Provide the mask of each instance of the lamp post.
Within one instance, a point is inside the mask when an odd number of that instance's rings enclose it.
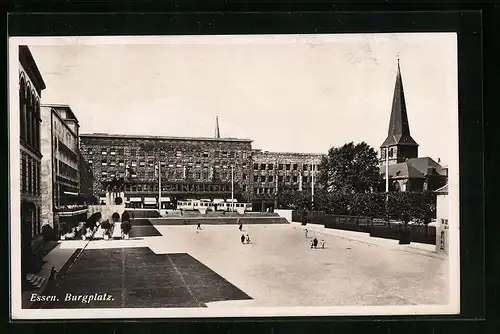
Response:
[[[159,193],[158,202],[158,207],[160,211],[161,209],[161,176],[161,163],[159,159],[158,164],[158,178],[159,190],[158,188]]]
[[[315,209],[314,208],[314,162],[315,161],[311,160],[311,195],[311,210]]]
[[[278,167],[277,160],[275,160],[274,163],[274,170],[275,184],[275,188],[274,205],[274,210],[278,209]]]
[[[231,166],[231,211],[234,211],[234,166]]]

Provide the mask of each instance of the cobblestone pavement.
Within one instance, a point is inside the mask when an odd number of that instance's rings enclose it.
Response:
[[[290,225],[244,225],[243,235],[250,234],[251,244],[242,244],[240,240],[241,234],[236,225],[202,226],[202,231],[197,231],[195,226],[155,226],[161,235],[128,240],[92,241],[68,274],[58,292],[62,297],[65,293],[80,294],[112,294],[115,300],[108,306],[98,306],[94,303],[46,303],[44,307],[180,307],[203,306],[213,307],[232,306],[349,306],[443,304],[448,303],[448,259],[416,254],[381,245],[376,245],[331,235],[319,234],[311,231],[307,239],[301,227]],[[310,242],[314,236],[325,240],[326,249],[310,249]],[[60,248],[79,247],[79,242],[67,242]]]

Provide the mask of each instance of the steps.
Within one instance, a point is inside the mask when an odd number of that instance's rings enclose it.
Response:
[[[26,278],[27,282],[27,289],[32,290],[37,290],[39,289],[47,282],[48,278],[43,276],[39,276],[34,274],[28,274]]]

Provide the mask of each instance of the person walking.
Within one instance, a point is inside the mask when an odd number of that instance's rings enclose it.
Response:
[[[197,225],[197,230],[201,230],[201,224],[199,221]]]
[[[245,242],[245,235],[242,234],[241,237],[241,243],[244,244]]]
[[[248,233],[246,236],[246,241],[248,245],[250,243],[250,239]]]
[[[322,239],[321,244],[321,248],[324,249],[325,247],[325,243],[324,239]]]
[[[318,239],[316,237],[313,239],[313,243],[315,250],[317,247],[318,243]]]
[[[305,229],[305,236],[307,239],[308,235],[308,229]]]

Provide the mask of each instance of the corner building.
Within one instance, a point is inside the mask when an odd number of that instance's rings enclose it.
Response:
[[[59,232],[61,223],[75,223],[86,219],[86,212],[79,194],[80,181],[79,132],[79,122],[69,105],[43,104],[41,113],[42,117],[41,143],[43,157],[42,162],[42,220]]]
[[[20,212],[22,259],[21,265],[23,277],[30,272],[35,272],[42,264],[41,254],[43,242],[41,235],[41,202],[40,181],[41,163],[42,155],[40,145],[40,105],[41,93],[46,87],[35,61],[28,47],[21,45],[19,49],[19,60],[18,69],[19,81],[20,149]]]

